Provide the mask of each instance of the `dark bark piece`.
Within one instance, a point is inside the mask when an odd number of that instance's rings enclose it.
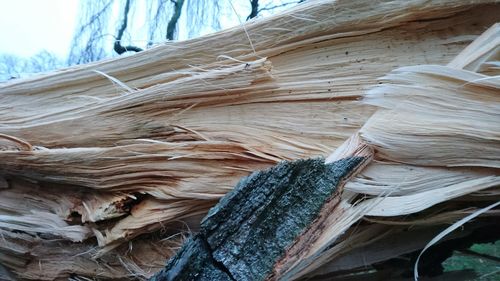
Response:
[[[200,233],[184,245],[177,255],[169,261],[165,269],[152,280],[213,280],[214,276],[220,274],[220,280],[265,280],[272,272],[273,266],[294,242],[315,220],[324,204],[332,197],[339,185],[362,161],[363,157],[350,157],[328,164],[324,164],[324,159],[311,159],[292,162],[283,162],[267,170],[255,172],[241,180],[233,190],[220,200],[218,204],[212,208],[202,222]]]
[[[222,281],[229,280],[233,280],[222,266],[212,258],[211,252],[205,240],[199,235],[197,235],[186,241],[184,245],[178,253],[170,260],[165,268],[150,279],[151,281],[184,280],[218,280]]]

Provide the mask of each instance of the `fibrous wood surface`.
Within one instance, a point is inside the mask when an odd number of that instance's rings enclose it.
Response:
[[[77,67],[0,85],[0,264],[19,279],[51,280],[61,278],[99,277],[105,279],[148,278],[161,269],[189,232],[197,232],[199,221],[220,198],[234,187],[240,177],[285,160],[323,156],[330,162],[361,153],[376,159],[345,184],[337,205],[308,232],[314,239],[306,249],[298,242],[274,269],[273,277],[289,279],[332,273],[336,268],[351,269],[364,265],[357,263],[335,265],[336,259],[348,260],[349,252],[372,244],[382,237],[409,227],[413,229],[445,225],[498,197],[499,126],[498,65],[498,26],[493,27],[470,45],[474,39],[499,20],[500,6],[490,1],[308,1],[292,10],[268,19],[249,22],[244,29],[239,27],[194,40],[166,44],[132,56]],[[394,252],[385,254],[385,259],[406,252],[394,246]]]

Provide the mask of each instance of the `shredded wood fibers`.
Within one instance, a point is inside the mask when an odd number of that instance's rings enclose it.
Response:
[[[130,56],[74,67],[30,78],[0,84],[0,265],[21,280],[54,280],[62,278],[145,279],[160,270],[190,232],[196,232],[201,216],[234,186],[239,178],[282,161],[329,155],[328,162],[351,155],[363,155],[373,160],[344,184],[340,200],[317,233],[317,240],[274,273],[277,278],[292,279],[360,267],[357,249],[366,245],[368,261],[376,263],[425,246],[425,234],[410,245],[401,245],[381,254],[373,242],[388,243],[410,224],[416,226],[414,234],[426,227],[438,228],[472,212],[499,195],[500,167],[499,24],[500,6],[492,1],[346,1],[310,0],[282,14],[234,28],[189,41],[168,43]],[[498,211],[490,210],[483,216],[498,216]],[[467,209],[460,202],[470,202]]]

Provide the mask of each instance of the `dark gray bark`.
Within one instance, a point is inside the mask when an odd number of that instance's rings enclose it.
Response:
[[[152,281],[181,280],[218,280],[222,281],[229,280],[234,280],[230,276],[225,268],[219,263],[213,259],[211,251],[203,237],[201,235],[197,235],[187,241],[177,255],[170,260],[166,267],[150,280]]]
[[[218,204],[210,210],[207,216],[202,220],[200,233],[188,241],[178,253],[168,263],[165,269],[156,275],[152,280],[264,280],[272,273],[273,267],[291,245],[316,219],[325,203],[333,196],[339,185],[362,161],[363,157],[351,157],[328,164],[324,164],[324,159],[313,159],[290,162],[283,162],[267,170],[255,172],[238,183],[235,189],[222,198]]]

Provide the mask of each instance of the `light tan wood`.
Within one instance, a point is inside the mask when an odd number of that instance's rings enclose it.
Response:
[[[331,155],[330,160],[355,152],[371,153],[375,160],[345,185],[342,200],[322,233],[322,238],[278,276],[292,279],[314,274],[314,270],[342,255],[345,259],[347,246],[351,243],[369,244],[381,218],[363,233],[348,239],[341,235],[365,216],[393,217],[427,209],[438,203],[456,200],[470,194],[498,194],[499,140],[498,50],[498,25],[500,6],[492,1],[343,1],[311,0],[279,15],[246,23],[244,32],[241,26],[189,41],[169,43],[134,55],[75,67],[0,85],[0,236],[0,264],[22,279],[47,280],[77,276],[112,278],[147,278],[160,269],[190,231],[196,228],[200,217],[243,176],[283,160]],[[355,201],[359,194],[368,196],[363,202]],[[457,210],[445,218],[466,214]],[[468,45],[482,33],[481,37],[461,53]]]

